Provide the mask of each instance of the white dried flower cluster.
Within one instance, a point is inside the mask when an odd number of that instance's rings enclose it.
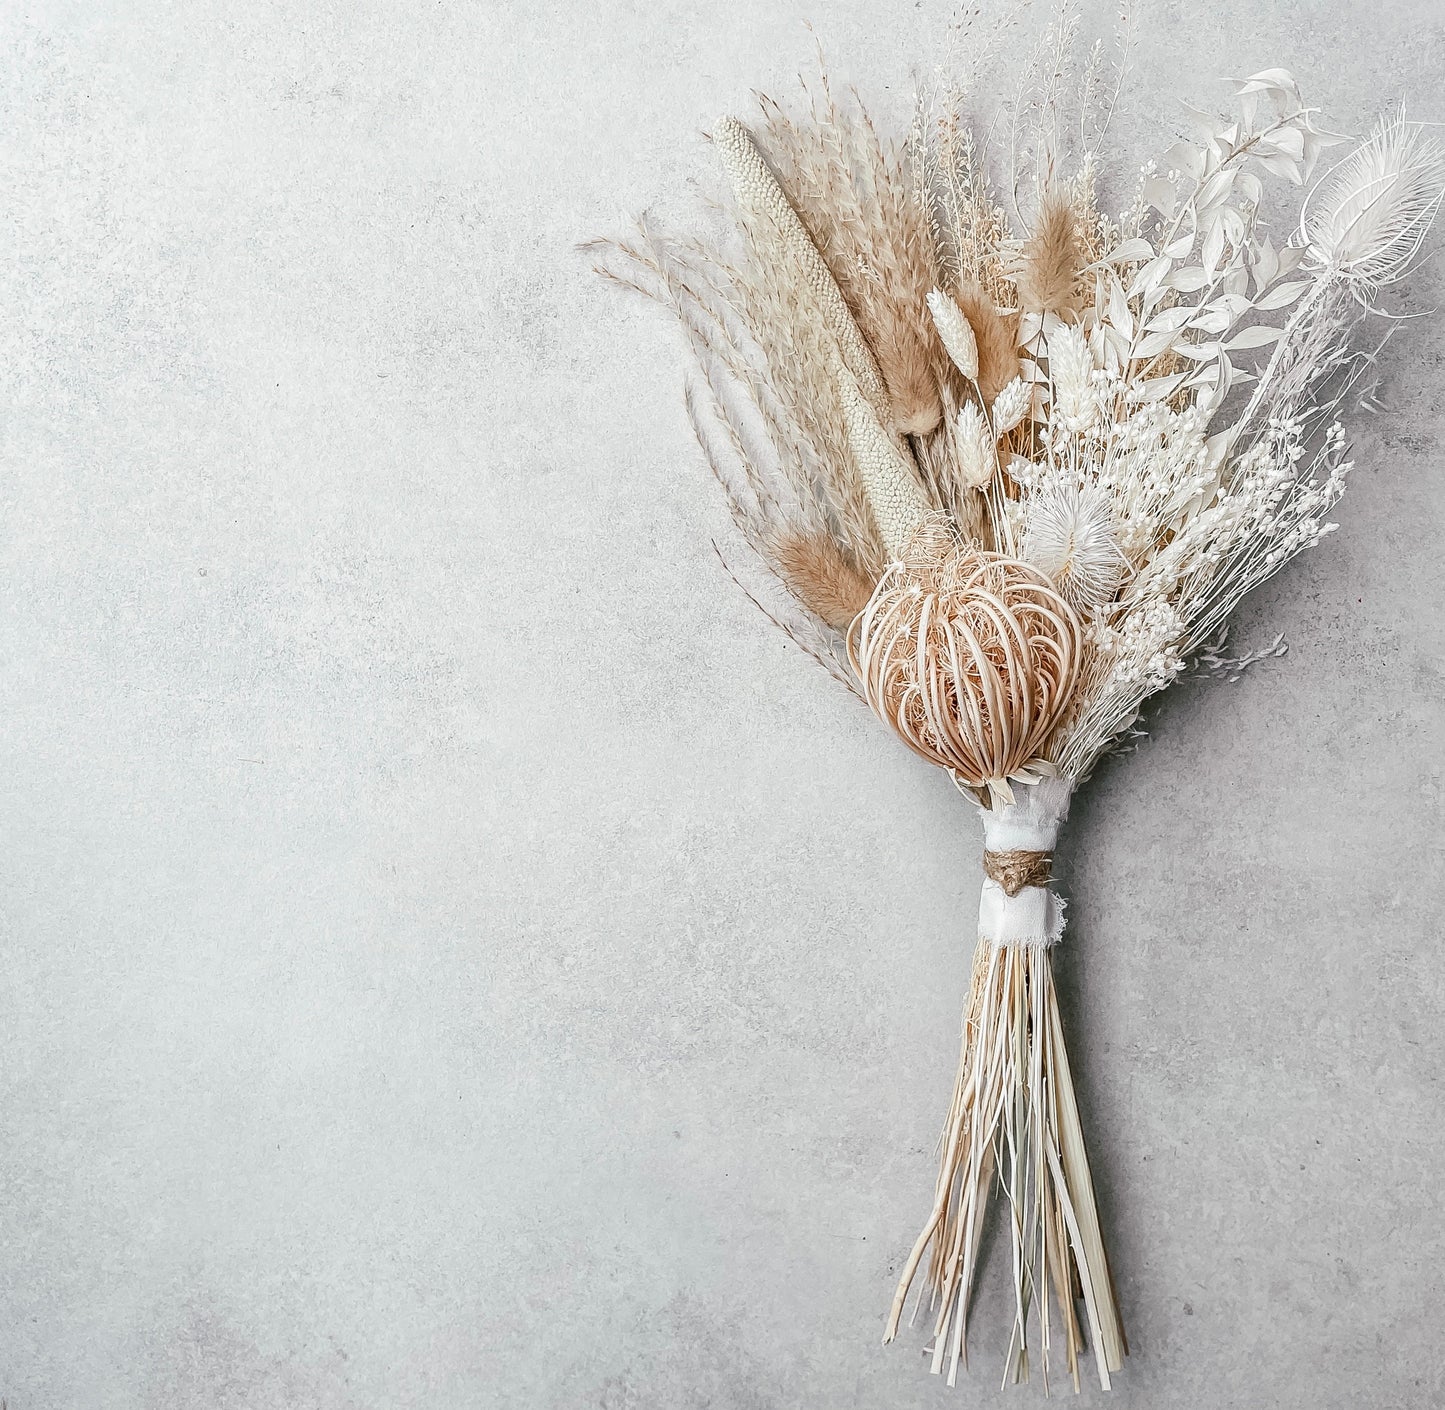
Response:
[[[1179,143],[1144,172],[1138,197],[1112,252],[1091,267],[1092,299],[1077,316],[1022,315],[1023,376],[1037,420],[1028,455],[1012,454],[1005,469],[1018,500],[999,517],[1016,532],[1020,555],[1050,574],[1085,622],[1085,668],[1072,713],[1055,735],[1049,758],[1068,774],[1080,777],[1135,720],[1144,700],[1176,677],[1192,655],[1214,641],[1240,598],[1336,527],[1327,520],[1351,468],[1336,413],[1365,362],[1345,355],[1363,301],[1410,268],[1445,191],[1445,147],[1414,125],[1392,118],[1305,196],[1298,244],[1278,248],[1256,220],[1268,176],[1307,186],[1321,152],[1335,141],[1320,131],[1288,73],[1273,70],[1236,83],[1241,114],[1226,122],[1197,113],[1199,141]]]

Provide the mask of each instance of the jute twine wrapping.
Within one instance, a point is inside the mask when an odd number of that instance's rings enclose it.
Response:
[[[1008,897],[1015,897],[1024,887],[1046,887],[1051,879],[1051,852],[1015,849],[1002,851],[983,851],[983,867],[985,876],[999,885]]]

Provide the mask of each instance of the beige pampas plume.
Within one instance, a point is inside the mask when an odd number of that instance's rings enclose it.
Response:
[[[917,174],[910,152],[881,141],[864,110],[844,111],[836,104],[824,72],[812,97],[812,122],[797,124],[773,101],[763,98],[764,123],[760,137],[799,217],[832,274],[876,361],[890,398],[887,408],[874,402],[886,426],[901,435],[926,436],[943,421],[942,385],[953,376],[949,361],[930,324],[925,299],[938,280],[935,242],[927,205],[917,197]]]
[[[839,366],[837,376],[850,447],[883,543],[892,561],[901,558],[916,531],[926,518],[930,509],[914,468],[879,422],[870,405],[846,370]]]
[[[755,242],[767,239],[763,231],[769,231],[780,247],[776,253],[789,261],[817,302],[821,318],[837,340],[845,363],[871,404],[880,409],[889,407],[888,395],[872,353],[864,341],[833,276],[743,123],[729,116],[716,123],[712,138],[739,210]],[[759,249],[759,258],[767,258],[768,251]]]
[[[1002,389],[1020,373],[1017,333],[1017,316],[1001,314],[988,294],[977,285],[965,284],[956,289],[954,300],[969,322],[975,338],[978,361],[977,386],[986,403],[992,403]]]
[[[791,530],[778,537],[771,545],[773,560],[791,592],[811,611],[841,634],[867,603],[874,584],[844,553],[831,537],[821,532],[807,533]]]
[[[1087,262],[1077,216],[1069,197],[1056,189],[1043,197],[1034,231],[1022,245],[1013,275],[1022,308],[1036,314],[1054,313],[1064,318],[1079,311],[1082,270]]]

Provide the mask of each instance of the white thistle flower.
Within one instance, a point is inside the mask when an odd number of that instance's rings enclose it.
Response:
[[[1398,116],[1380,122],[1370,138],[1309,193],[1301,219],[1301,236],[1307,247],[1307,261],[1315,267],[1373,291],[1398,280],[1408,272],[1445,193],[1445,147],[1418,125]]]
[[[979,362],[976,337],[969,321],[954,299],[940,289],[934,288],[927,296],[927,302],[934,323],[944,347],[959,370],[970,382],[978,382]]]
[[[1087,429],[1096,419],[1099,407],[1092,383],[1094,364],[1087,337],[1078,326],[1060,325],[1049,337],[1047,346],[1049,370],[1053,386],[1054,416],[1066,430],[1076,433]]]
[[[1108,496],[1096,486],[1066,486],[1053,483],[1028,496],[1020,556],[1049,575],[1065,599],[1086,617],[1113,600],[1129,566],[1115,538],[1113,511]]]
[[[985,418],[973,403],[969,403],[958,414],[955,427],[955,444],[961,475],[966,484],[974,488],[982,488],[993,478],[997,465],[997,456],[994,437]]]
[[[998,393],[993,404],[992,411],[994,431],[1000,438],[1016,427],[1024,418],[1032,405],[1032,386],[1020,377],[1016,377]]]

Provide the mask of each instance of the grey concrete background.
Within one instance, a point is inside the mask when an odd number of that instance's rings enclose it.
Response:
[[[1005,1316],[995,1258],[972,1377],[952,1393],[924,1372],[921,1331],[884,1350],[877,1341],[898,1265],[930,1197],[934,1140],[952,1076],[978,872],[976,825],[943,779],[912,759],[729,587],[708,547],[726,519],[683,421],[678,339],[663,316],[602,286],[572,247],[650,205],[684,225],[715,181],[700,128],[812,63],[805,18],[887,121],[905,113],[911,65],[930,63],[950,13],[943,3],[205,4],[7,4],[0,22],[0,582],[0,970],[0,1393],[10,1410],[577,1407],[611,1410],[881,1410],[993,1403]],[[1383,362],[1388,414],[1356,422],[1360,467],[1339,534],[1251,605],[1241,641],[1288,631],[1293,651],[1234,685],[1184,685],[1154,714],[1152,739],[1095,779],[1078,805],[1064,864],[1074,923],[1057,963],[1133,1355],[1110,1403],[1139,1410],[1428,1406],[1442,1402],[1442,1089],[1442,326],[1405,326]],[[1140,157],[1179,121],[1171,100],[1226,101],[1214,78],[1286,63],[1337,124],[1358,130],[1392,96],[1445,120],[1445,13],[1431,3],[1226,3],[1146,11],[1119,140]],[[1398,308],[1445,302],[1438,262]]]

